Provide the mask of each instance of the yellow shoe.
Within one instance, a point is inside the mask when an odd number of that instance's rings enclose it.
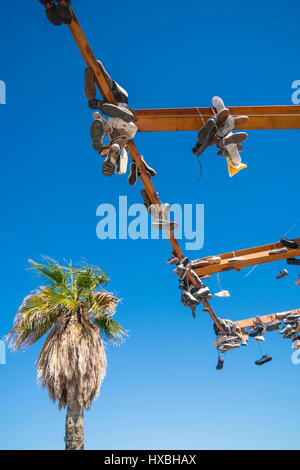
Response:
[[[241,170],[247,168],[247,165],[242,163],[239,164],[235,166],[232,163],[229,157],[226,157],[228,168],[229,176],[232,177],[236,174]]]

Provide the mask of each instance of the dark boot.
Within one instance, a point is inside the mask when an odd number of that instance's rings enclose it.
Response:
[[[300,259],[294,258],[290,258],[288,259],[287,260],[287,264],[290,265],[294,265],[299,266],[300,264]]]
[[[222,370],[224,365],[224,360],[222,356],[219,356],[218,361],[216,368],[216,370]]]
[[[65,24],[71,24],[73,19],[73,14],[71,6],[71,0],[57,0],[57,12],[58,14]]]
[[[272,359],[272,357],[268,354],[264,355],[263,354],[262,358],[256,361],[255,362],[256,365],[262,365],[266,363],[271,361]]]
[[[117,82],[113,81],[112,82],[112,92],[115,99],[117,103],[123,103],[128,105],[128,94],[125,89],[122,88]]]
[[[299,249],[300,247],[300,245],[296,242],[292,240],[287,239],[284,237],[282,237],[280,241],[285,247],[292,249]]]
[[[45,9],[46,16],[50,22],[54,25],[59,25],[63,24],[63,20],[58,13],[58,10],[56,5],[53,0],[39,0],[41,4],[45,6],[46,10]]]
[[[128,184],[132,186],[136,184],[138,177],[138,169],[136,163],[133,161],[130,166],[130,172],[128,178]]]

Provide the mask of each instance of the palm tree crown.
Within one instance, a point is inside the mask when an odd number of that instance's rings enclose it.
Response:
[[[88,409],[93,399],[97,396],[106,371],[106,357],[102,337],[114,343],[120,342],[127,333],[113,317],[119,300],[115,296],[104,289],[109,278],[97,267],[84,264],[76,268],[70,266],[63,266],[51,258],[45,257],[42,264],[29,260],[32,269],[37,273],[47,282],[37,290],[25,298],[16,315],[14,326],[9,334],[11,347],[16,350],[32,345],[48,332],[48,334],[37,361],[38,379],[48,389],[50,397],[53,401],[58,400],[59,408],[75,403],[82,409]]]

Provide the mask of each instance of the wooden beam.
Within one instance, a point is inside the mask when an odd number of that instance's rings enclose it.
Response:
[[[283,245],[279,242],[271,244],[257,247],[228,253],[219,255],[213,255],[221,258],[221,262],[218,264],[212,264],[204,265],[204,262],[211,257],[202,258],[191,262],[190,267],[200,276],[208,274],[212,274],[232,270],[240,270],[243,268],[266,263],[283,260],[284,259],[300,256],[300,249],[289,249],[283,253],[269,255],[271,251],[283,248]],[[229,261],[234,258],[243,258],[243,260]],[[300,244],[300,238],[298,238],[293,240]]]
[[[105,71],[97,61],[92,51],[75,14],[74,15],[73,20],[69,27],[72,35],[78,47],[87,66],[93,69],[95,76],[96,84],[104,100],[110,103],[116,104],[114,97],[108,83]],[[128,144],[129,148],[129,153],[132,160],[136,162],[137,166],[140,171],[140,177],[151,203],[159,206],[162,214],[162,205],[153,186],[151,179],[149,177],[144,164],[134,142],[130,141]],[[165,231],[172,247],[179,259],[185,258],[176,239],[173,231]],[[213,310],[207,302],[203,303],[208,307],[210,315],[217,325],[220,330],[225,334],[224,330]],[[188,279],[197,287],[199,287],[193,276],[189,273],[187,273]]]
[[[251,327],[257,324],[256,319],[256,317],[252,318],[235,321],[234,323],[241,328],[246,328]],[[278,317],[277,318],[278,312],[274,314],[262,316],[257,315],[263,323],[266,324],[270,323],[277,319]],[[282,314],[290,313],[291,314],[300,314],[300,309],[296,309],[294,310],[290,310],[283,312],[279,312]]]
[[[214,108],[200,108],[165,109],[135,110],[134,112],[138,120],[136,124],[141,132],[169,131],[195,131],[200,129],[205,121],[215,114]],[[253,130],[264,129],[300,129],[300,106],[294,105],[289,105],[285,106],[262,106],[228,107],[232,115],[247,115],[249,119],[248,123],[239,126],[235,129]]]

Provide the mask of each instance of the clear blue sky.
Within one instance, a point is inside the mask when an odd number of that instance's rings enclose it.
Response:
[[[0,76],[7,84],[7,105],[0,105],[1,132],[2,270],[2,295],[0,337],[7,333],[22,299],[39,284],[39,280],[26,270],[27,259],[46,254],[57,259],[87,260],[100,265],[111,278],[110,286],[123,300],[118,310],[118,318],[131,333],[127,342],[119,348],[107,347],[109,366],[99,399],[85,415],[87,449],[203,449],[300,449],[299,420],[300,367],[291,363],[291,344],[275,333],[269,334],[263,348],[273,356],[273,362],[260,368],[253,364],[260,354],[256,343],[227,354],[224,371],[215,372],[217,354],[211,344],[214,338],[210,318],[200,310],[196,321],[181,304],[177,278],[166,264],[170,249],[167,241],[100,241],[96,236],[96,207],[102,203],[116,203],[119,195],[128,195],[129,204],[140,202],[140,185],[130,188],[125,177],[104,178],[99,160],[91,147],[89,133],[91,115],[83,90],[84,63],[66,27],[55,28],[46,19],[39,1],[27,2],[18,0],[2,4],[0,36],[2,46]],[[106,2],[73,0],[73,6],[95,53],[104,63],[113,77],[128,90],[132,108],[210,106],[212,95],[221,95],[227,105],[254,105],[291,104],[291,83],[299,78],[299,1],[204,2],[168,0],[145,2],[115,0],[111,6]],[[135,139],[140,151],[159,172],[154,182],[164,202],[205,203],[205,245],[200,253],[186,253],[192,257],[221,253],[277,241],[299,217],[299,131],[251,131],[242,156],[249,167],[230,180],[224,161],[211,149],[202,156],[203,178],[197,185],[198,163],[190,150],[195,141],[196,132],[141,134]],[[65,414],[49,401],[47,392],[37,387],[34,365],[41,346],[41,341],[29,351],[8,355],[6,365],[0,365],[1,387],[0,449],[63,449]],[[291,267],[289,276],[281,281],[274,280],[280,266],[272,264],[259,267],[245,279],[246,271],[221,275],[222,287],[230,289],[231,299],[215,299],[212,304],[219,316],[235,319],[300,307],[299,288],[295,286],[297,271]],[[299,237],[300,223],[288,236]],[[218,288],[216,278],[209,283],[213,292]]]

